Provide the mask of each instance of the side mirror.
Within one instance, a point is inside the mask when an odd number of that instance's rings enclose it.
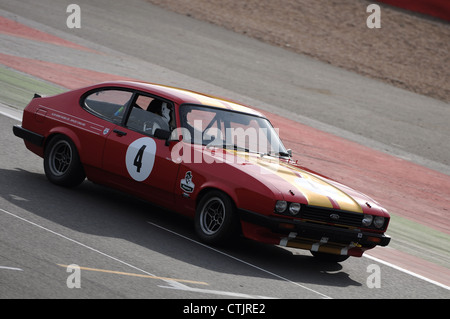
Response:
[[[154,135],[155,138],[166,140],[166,146],[170,145],[169,144],[169,140],[171,136],[171,132],[166,130],[160,129],[159,128],[155,130]]]

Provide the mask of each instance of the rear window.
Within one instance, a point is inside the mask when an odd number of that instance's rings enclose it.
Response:
[[[97,116],[104,118],[113,122],[120,123],[125,111],[127,105],[133,96],[133,92],[115,89],[101,89],[103,90],[96,91],[90,94],[85,97],[83,103],[85,108],[90,112]]]

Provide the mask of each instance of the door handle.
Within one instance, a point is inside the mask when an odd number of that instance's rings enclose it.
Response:
[[[113,132],[120,136],[125,136],[127,133],[123,131],[117,130],[119,129],[114,129]]]

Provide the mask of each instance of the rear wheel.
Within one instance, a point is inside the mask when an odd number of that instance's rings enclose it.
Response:
[[[227,195],[219,191],[211,191],[204,196],[200,201],[196,211],[195,220],[195,229],[197,234],[203,242],[210,244],[228,244],[238,237],[239,222],[233,202]]]
[[[68,138],[59,134],[51,139],[45,149],[44,156],[44,170],[47,177],[52,183],[62,186],[69,187],[73,187],[79,185],[86,177],[76,148],[73,142]]]

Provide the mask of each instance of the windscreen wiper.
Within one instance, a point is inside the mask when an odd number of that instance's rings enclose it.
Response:
[[[233,149],[239,151],[250,152],[250,150],[246,148],[233,144],[224,144],[222,145],[224,149]]]

